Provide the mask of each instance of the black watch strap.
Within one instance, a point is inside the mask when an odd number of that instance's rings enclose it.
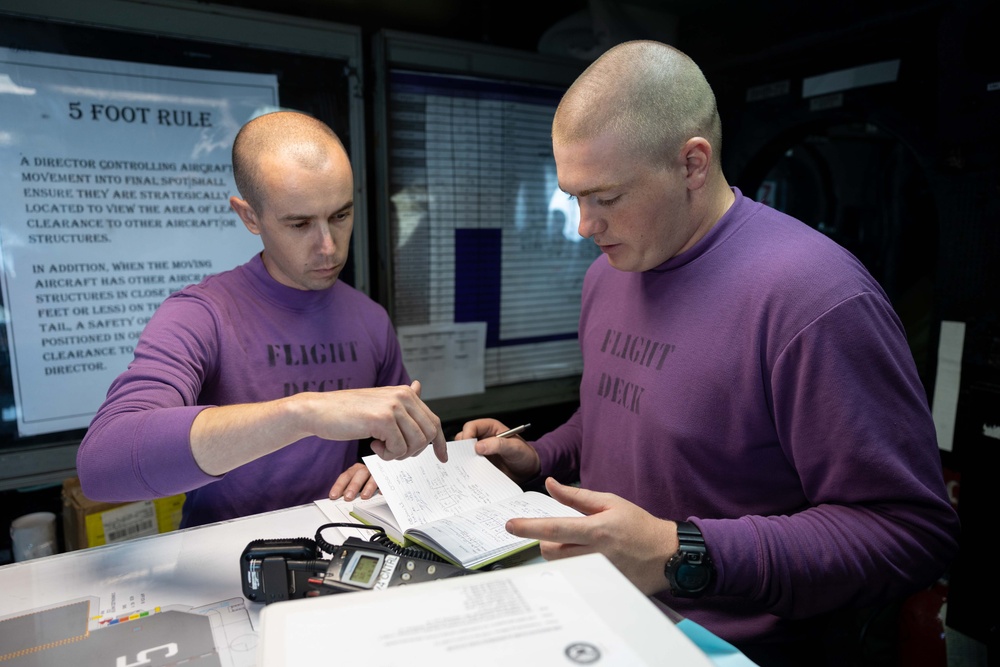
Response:
[[[714,579],[715,571],[701,532],[693,522],[677,522],[677,535],[679,544],[677,552],[668,559],[664,571],[669,583],[672,594],[679,597],[700,597],[708,588]]]

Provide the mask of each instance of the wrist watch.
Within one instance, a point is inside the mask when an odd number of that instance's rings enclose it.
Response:
[[[714,579],[715,571],[714,566],[705,546],[705,542],[700,530],[692,522],[677,522],[677,533],[679,544],[677,552],[670,557],[665,565],[664,572],[670,586],[671,593],[678,597],[699,597],[706,591]]]

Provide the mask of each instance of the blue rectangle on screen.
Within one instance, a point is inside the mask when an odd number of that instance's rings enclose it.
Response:
[[[455,288],[454,319],[456,323],[485,321],[487,325],[486,338],[486,347],[495,347],[499,344],[500,318],[502,232],[500,228],[477,229],[455,229]]]

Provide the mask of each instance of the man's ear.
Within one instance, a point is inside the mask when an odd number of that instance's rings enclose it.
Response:
[[[230,206],[243,222],[249,231],[256,235],[260,235],[261,232],[256,213],[249,203],[242,199],[232,196],[229,200]]]
[[[681,157],[685,166],[685,176],[688,189],[693,190],[701,188],[706,182],[712,162],[712,147],[708,140],[702,137],[692,137],[682,146]]]

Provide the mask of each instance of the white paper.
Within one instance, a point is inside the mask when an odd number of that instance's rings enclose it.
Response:
[[[436,520],[520,494],[522,490],[486,458],[475,454],[475,439],[448,442],[448,463],[440,463],[429,447],[415,457],[401,460],[385,461],[373,455],[364,457],[364,461],[385,497],[402,531]]]
[[[942,321],[941,326],[938,353],[938,362],[932,408],[932,416],[935,424],[939,449],[952,452],[960,386],[965,330],[965,322]]]
[[[467,567],[474,568],[501,558],[515,549],[533,545],[537,540],[518,537],[506,531],[506,521],[516,518],[581,517],[580,513],[545,494],[529,491],[507,499],[466,511],[461,514],[440,519],[411,530],[412,538],[419,543],[440,547],[455,560]]]
[[[579,512],[542,493],[525,492],[487,459],[475,453],[475,439],[448,442],[448,463],[440,463],[429,450],[409,459],[384,461],[373,455],[363,458],[382,492],[382,497],[374,502],[376,510],[388,505],[394,522],[374,519],[370,522],[393,527],[388,533],[399,538],[404,534],[415,542],[468,568],[476,568],[534,544],[537,540],[518,537],[506,531],[506,521],[516,518],[581,517]],[[367,503],[355,503],[356,512]]]
[[[239,128],[262,109],[274,109],[278,99],[275,76],[158,66],[0,48],[0,239],[3,297],[20,436],[87,427],[115,377],[128,366],[139,332],[168,293],[245,262],[261,249],[260,239],[249,232],[229,207],[228,197],[237,194],[231,171],[231,144]]]
[[[411,378],[421,382],[421,396],[424,400],[481,393],[485,392],[485,377],[484,364],[486,329],[486,322],[472,322],[435,325],[400,326],[397,330],[405,366]]]
[[[707,657],[601,556],[594,555],[390,589],[269,605],[263,613],[263,644],[258,663],[272,665],[303,665],[312,663],[324,646],[335,647],[337,660],[377,667],[415,663],[441,667],[598,664],[605,666],[632,666],[661,664],[665,655],[676,666],[703,666],[711,664]],[[638,636],[626,638],[622,635],[631,632]]]

